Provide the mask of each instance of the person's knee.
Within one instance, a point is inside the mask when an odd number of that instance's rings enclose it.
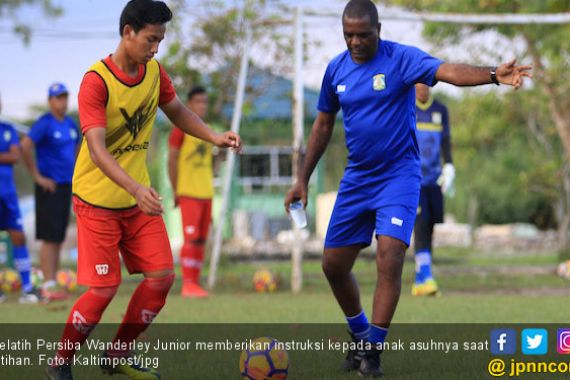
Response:
[[[381,277],[391,279],[400,278],[404,262],[406,247],[404,243],[396,239],[390,238],[388,239],[382,239],[378,246],[376,258],[377,270],[381,275]]]
[[[26,243],[26,239],[24,234],[22,231],[12,230],[13,231],[9,231],[10,238],[13,245],[13,246],[17,247],[24,246]]]
[[[93,294],[104,298],[111,299],[116,295],[118,288],[118,286],[109,286],[105,287],[91,287],[87,290],[89,291]]]
[[[154,276],[150,277],[145,274],[145,278],[144,280],[148,288],[166,293],[168,293],[174,282],[175,276],[172,270],[164,271],[162,275],[158,276]]]
[[[322,262],[322,268],[325,275],[329,281],[345,276],[350,272],[350,268],[343,264],[341,260],[331,255],[324,254]]]

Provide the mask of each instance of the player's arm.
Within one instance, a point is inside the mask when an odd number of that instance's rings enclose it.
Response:
[[[18,145],[14,144],[9,146],[11,147],[10,148],[8,152],[6,152],[0,153],[0,164],[14,164],[19,160],[20,156],[20,149]]]
[[[223,133],[216,133],[212,130],[195,114],[180,102],[179,97],[175,97],[169,102],[160,106],[163,111],[174,125],[180,129],[185,133],[198,138],[222,148],[231,148],[238,152],[240,151],[242,146],[240,136],[232,131],[228,131]]]
[[[34,156],[35,145],[33,140],[28,136],[24,136],[21,143],[22,149],[23,160],[26,167],[28,171],[31,175],[35,182],[45,191],[53,193],[56,191],[57,184],[51,178],[45,177],[38,170]]]
[[[439,67],[436,73],[436,80],[446,82],[458,86],[473,86],[493,83],[491,72],[494,67],[482,67],[464,64],[443,63]],[[516,58],[497,67],[495,72],[498,83],[513,86],[516,90],[522,86],[524,77],[532,77],[530,71],[533,66],[523,65],[516,65]]]
[[[329,143],[333,132],[336,117],[336,113],[332,113],[318,112],[317,117],[312,127],[307,146],[304,162],[300,169],[296,183],[287,193],[285,199],[284,204],[287,211],[289,207],[290,203],[300,199],[306,207],[307,203],[307,190],[310,177],[320,159]]]
[[[124,189],[137,200],[137,204],[142,211],[150,215],[160,215],[163,211],[160,195],[154,189],[141,185],[136,181],[122,168],[108,151],[106,147],[105,138],[106,127],[92,127],[85,132],[85,136],[90,156],[94,164],[108,177]]]
[[[174,128],[171,132],[169,138],[168,169],[168,173],[171,185],[173,190],[174,195],[174,202],[175,208],[178,204],[176,194],[178,179],[178,162],[180,153],[180,149],[184,141],[184,134],[179,128]]]

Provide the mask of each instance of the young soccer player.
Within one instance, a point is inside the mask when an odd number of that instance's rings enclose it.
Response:
[[[25,237],[23,230],[22,221],[13,173],[13,165],[20,159],[20,150],[18,134],[14,128],[9,124],[0,122],[0,184],[0,230],[6,230],[11,240],[13,248],[13,257],[15,266],[20,275],[22,284],[22,292],[18,302],[25,304],[33,304],[38,303],[39,299],[38,293],[31,282],[31,265]],[[0,289],[0,302],[5,302],[5,297]]]
[[[208,296],[208,292],[200,286],[200,274],[204,259],[206,242],[211,222],[211,215],[212,199],[214,194],[213,183],[212,148],[210,144],[189,135],[185,135],[179,128],[173,128],[169,140],[169,176],[176,198],[176,204],[181,208],[184,242],[180,254],[180,261],[183,281],[182,296],[192,298],[202,298]],[[196,86],[189,91],[187,98],[187,107],[202,119],[206,116],[208,108],[208,97],[204,87]]]
[[[56,284],[56,273],[59,268],[61,249],[62,244],[65,239],[70,214],[71,200],[71,184],[80,134],[75,122],[66,114],[68,105],[69,90],[61,83],[53,83],[48,90],[49,111],[43,115],[34,123],[29,132],[22,140],[23,157],[27,168],[35,182],[36,239],[41,240],[39,256],[41,268],[45,280],[42,285],[41,294],[44,301],[60,300],[67,297],[67,292]],[[33,153],[35,148],[35,159]]]
[[[414,230],[416,274],[412,290],[412,296],[424,296],[435,295],[440,291],[432,273],[432,242],[435,223],[442,223],[444,218],[444,194],[451,194],[455,176],[455,171],[452,160],[451,138],[448,111],[446,106],[431,96],[429,87],[419,83],[415,85],[416,95],[416,133],[419,146],[422,176],[419,203]],[[444,163],[442,168],[442,159]]]
[[[371,0],[350,0],[345,7],[342,18],[343,32],[347,49],[330,62],[325,72],[318,104],[318,113],[309,138],[305,160],[296,183],[285,196],[285,207],[298,198],[306,205],[309,178],[330,140],[337,112],[342,109],[348,152],[348,164],[341,182],[326,236],[322,267],[334,294],[345,316],[354,340],[367,342],[366,351],[355,350],[349,352],[341,368],[347,371],[357,370],[364,377],[380,377],[383,373],[380,363],[380,344],[384,342],[400,296],[403,262],[413,229],[418,203],[421,179],[418,147],[415,132],[415,83],[422,83],[432,86],[439,80],[460,86],[470,86],[493,83],[521,87],[524,76],[530,76],[529,66],[516,66],[514,60],[497,68],[445,63],[414,47],[379,39],[380,31],[377,8]],[[371,325],[362,309],[357,282],[351,270],[360,250],[371,243],[374,233],[378,242],[376,257],[378,279],[374,296]]]
[[[146,166],[146,158],[153,125],[159,106],[177,128],[220,147],[229,147],[239,151],[241,144],[239,136],[231,132],[217,134],[212,131],[177,98],[168,75],[154,58],[165,35],[165,24],[171,20],[173,14],[164,2],[149,0],[130,0],[123,10],[120,19],[120,43],[113,54],[94,64],[84,77],[79,94],[79,109],[81,126],[84,136],[73,178],[73,206],[77,216],[78,238],[78,282],[89,287],[71,309],[61,340],[66,345],[56,353],[56,366],[46,368],[49,379],[72,379],[70,364],[75,351],[72,347],[82,344],[96,325],[115,294],[121,281],[120,252],[129,273],[143,273],[144,278],[132,296],[123,320],[113,341],[114,348],[103,353],[103,358],[131,355],[116,343],[131,344],[148,326],[164,306],[168,292],[174,280],[172,255],[162,215],[161,196],[151,187]],[[157,379],[161,377],[155,369],[142,368],[136,365],[118,364],[102,360],[102,369],[109,374],[121,373],[133,379]]]

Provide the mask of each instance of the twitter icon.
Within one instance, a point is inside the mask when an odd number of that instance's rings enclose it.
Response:
[[[548,349],[548,334],[547,330],[543,329],[523,329],[521,339],[522,353],[528,355],[543,355],[547,353]]]

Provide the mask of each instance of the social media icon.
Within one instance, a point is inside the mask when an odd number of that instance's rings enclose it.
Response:
[[[491,331],[490,339],[491,341],[491,353],[497,355],[510,355],[515,354],[516,350],[516,331],[513,329],[495,329]]]
[[[548,349],[548,334],[547,330],[543,329],[523,329],[521,336],[521,345],[523,354],[530,355],[543,355],[547,353]]]
[[[561,328],[557,330],[557,352],[560,354],[570,354],[570,328]]]

